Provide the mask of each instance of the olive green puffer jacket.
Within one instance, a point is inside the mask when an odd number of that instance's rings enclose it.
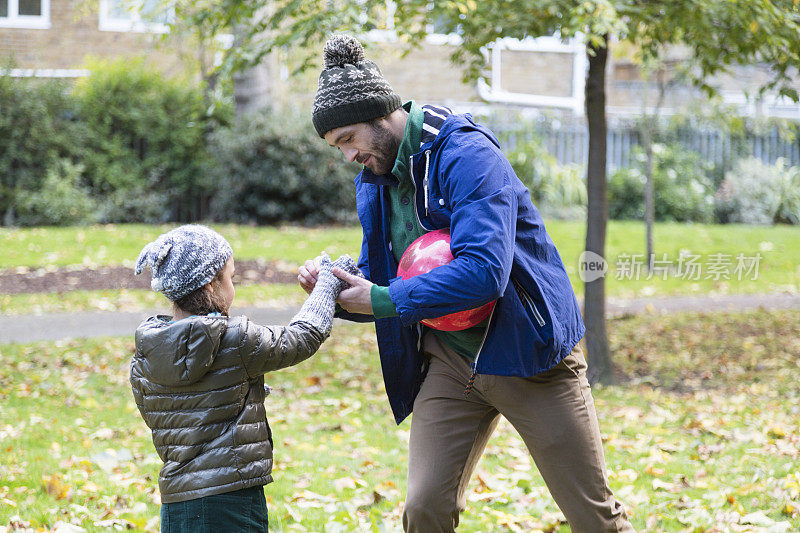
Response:
[[[263,373],[297,364],[314,354],[326,337],[306,322],[295,322],[285,327],[263,327],[250,322],[246,317],[196,316],[170,323],[171,317],[159,316],[146,319],[136,331],[136,350],[131,364],[130,379],[136,403],[146,423],[151,429],[156,449],[164,464],[158,477],[162,503],[177,502],[271,483],[272,439],[263,404],[265,397]]]

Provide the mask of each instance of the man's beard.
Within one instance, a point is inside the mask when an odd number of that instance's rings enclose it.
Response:
[[[376,163],[372,166],[376,167],[370,170],[379,175],[388,174],[392,169],[397,156],[402,139],[397,137],[392,134],[391,130],[380,121],[377,120],[368,122],[373,134],[371,154]]]

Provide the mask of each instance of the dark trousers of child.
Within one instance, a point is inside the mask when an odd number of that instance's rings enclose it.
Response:
[[[181,502],[161,504],[161,533],[268,533],[268,514],[263,486],[259,486]]]

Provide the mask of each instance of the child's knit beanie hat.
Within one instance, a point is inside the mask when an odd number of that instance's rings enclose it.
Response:
[[[163,294],[173,302],[212,281],[216,275],[224,266],[232,255],[232,248],[223,236],[210,228],[200,225],[183,225],[159,236],[156,240],[145,246],[139,255],[135,267],[135,274],[139,274],[149,265],[153,277],[151,283],[152,289]]]
[[[313,105],[312,118],[316,130],[321,138],[328,132],[339,127],[372,120],[390,114],[402,105],[401,97],[396,94],[377,66],[371,61],[366,59],[361,43],[353,37],[345,34],[335,34],[324,45],[324,67],[319,78],[318,88]]]

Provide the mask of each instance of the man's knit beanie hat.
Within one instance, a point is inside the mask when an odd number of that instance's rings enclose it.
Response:
[[[312,113],[312,121],[321,138],[328,132],[339,127],[367,121],[390,114],[403,104],[399,95],[395,93],[376,65],[365,58],[363,47],[359,41],[351,36],[342,34],[335,34],[324,45],[324,67],[320,76]]]
[[[210,228],[200,225],[183,225],[159,236],[156,240],[145,246],[139,255],[135,267],[135,274],[139,274],[149,265],[153,277],[151,283],[152,289],[163,294],[173,302],[212,281],[216,275],[224,266],[232,255],[232,248],[225,238]]]

